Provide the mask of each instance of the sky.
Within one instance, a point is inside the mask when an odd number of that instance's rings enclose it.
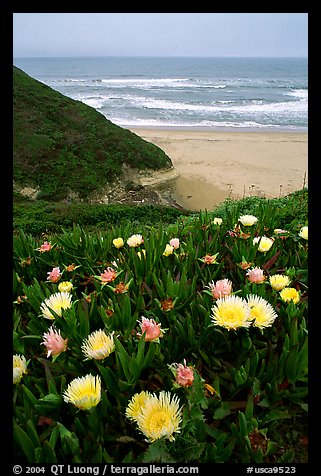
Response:
[[[13,57],[66,56],[184,56],[250,56],[267,57],[308,56],[308,13],[13,13]]]

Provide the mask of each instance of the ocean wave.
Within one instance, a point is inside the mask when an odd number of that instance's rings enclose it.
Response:
[[[164,120],[141,118],[142,119],[134,118],[114,117],[106,116],[109,120],[122,127],[143,127],[184,128],[238,128],[245,129],[243,128],[254,129],[279,129],[296,130],[298,127],[291,125],[285,125],[269,124],[252,121],[217,121],[203,120],[199,121],[195,120],[190,122],[175,120]]]
[[[140,107],[148,109],[160,109],[167,110],[188,111],[212,113],[218,112],[251,113],[293,113],[297,112],[302,113],[307,113],[307,102],[303,100],[301,101],[288,101],[273,103],[264,103],[260,100],[255,100],[249,103],[235,104],[227,102],[223,102],[211,104],[212,105],[187,103],[176,101],[144,97],[140,97],[132,95],[123,95],[122,99],[134,107]]]
[[[223,89],[227,87],[226,81],[221,84],[219,80],[210,81],[197,78],[127,78],[121,77],[123,78],[93,78],[89,79],[79,78],[66,78],[62,80],[58,79],[54,79],[49,82],[53,85],[54,84],[64,83],[64,85],[73,84],[71,85],[79,84],[79,86],[94,84],[101,86],[107,86],[110,88],[133,88],[138,89],[167,88],[204,88]]]
[[[145,88],[149,89],[153,87],[181,87],[183,83],[185,86],[189,80],[188,78],[144,78],[140,79],[136,78],[123,78],[119,79],[115,78],[111,78],[107,79],[101,79],[101,83],[108,85],[109,87],[126,88],[130,87],[135,88]]]
[[[300,98],[301,99],[308,99],[308,90],[306,89],[295,89],[291,91],[286,93],[287,96],[291,96]]]

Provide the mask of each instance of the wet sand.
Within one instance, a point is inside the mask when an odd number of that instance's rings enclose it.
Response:
[[[304,132],[262,132],[246,131],[242,132],[165,129],[137,129],[131,128],[132,132],[157,145],[170,157],[179,176],[175,181],[173,190],[174,196],[183,206],[192,210],[211,209],[227,197],[240,198],[254,195],[269,198],[283,196],[308,185],[308,134]]]

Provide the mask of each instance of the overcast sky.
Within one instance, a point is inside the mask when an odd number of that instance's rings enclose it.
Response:
[[[273,57],[288,56],[308,56],[308,13],[302,13],[13,13],[13,57],[54,56],[269,56]]]

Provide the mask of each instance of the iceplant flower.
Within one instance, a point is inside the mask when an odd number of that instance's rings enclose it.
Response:
[[[202,258],[200,258],[200,261],[204,262],[207,265],[213,264],[217,264],[217,257],[219,253],[217,253],[214,255],[212,255],[208,253]]]
[[[114,246],[118,249],[124,246],[124,242],[123,238],[119,237],[112,240],[114,241],[112,242]]]
[[[184,358],[183,363],[184,364],[178,363],[174,363],[169,366],[169,367],[173,372],[175,376],[175,380],[177,384],[183,387],[188,387],[192,385],[194,381],[194,372],[192,367],[186,365],[186,361]]]
[[[247,262],[244,258],[243,256],[242,261],[243,262],[238,263],[238,265],[241,269],[245,270],[250,268],[253,264],[253,262]]]
[[[53,356],[57,356],[61,353],[67,350],[68,339],[63,339],[58,328],[58,331],[54,326],[51,326],[48,331],[48,332],[43,334],[43,340],[42,344],[46,347],[47,351],[47,357]]]
[[[142,249],[140,253],[140,251],[137,252],[137,257],[138,255],[139,259],[143,259],[142,258],[143,255],[145,259],[146,257],[146,250],[144,249]]]
[[[72,272],[81,266],[82,265],[78,265],[78,266],[73,263],[67,266],[65,266],[65,270],[68,272]]]
[[[46,241],[40,246],[41,247],[36,250],[41,252],[41,253],[50,251],[52,248],[52,246],[50,242]]]
[[[72,302],[72,294],[65,292],[57,292],[48,298],[41,304],[40,309],[44,318],[54,320],[55,316],[52,311],[60,317],[61,317],[63,309],[71,308]]]
[[[127,292],[128,292],[129,286],[129,284],[125,284],[124,282],[119,282],[114,289],[114,293],[117,294],[123,294]]]
[[[88,374],[83,377],[79,377],[72,380],[63,394],[63,398],[66,403],[70,403],[74,405],[78,408],[82,410],[89,410],[95,406],[100,402],[101,398],[101,380],[99,376],[95,376]]]
[[[212,313],[211,318],[214,324],[225,328],[229,331],[230,330],[235,330],[241,327],[248,328],[251,324],[251,319],[250,308],[246,300],[238,296],[232,295],[217,300],[212,308]]]
[[[169,245],[173,247],[174,249],[174,250],[178,249],[179,245],[180,247],[180,242],[179,238],[173,238],[169,241]]]
[[[285,287],[280,293],[280,295],[281,299],[285,302],[291,302],[291,301],[295,304],[297,304],[300,300],[300,294],[295,288],[291,287]]]
[[[238,221],[239,221],[245,226],[252,226],[257,223],[258,219],[256,216],[252,215],[243,215],[239,217]]]
[[[132,247],[136,247],[140,245],[144,242],[143,238],[141,234],[134,234],[128,238],[127,241],[128,246]]]
[[[308,241],[308,226],[303,226],[300,230],[299,232],[299,236],[304,239]]]
[[[215,217],[213,221],[213,224],[219,226],[221,225],[223,220],[221,219],[223,218]]]
[[[166,299],[161,301],[160,303],[161,309],[165,312],[170,311],[174,309],[174,305],[173,298],[170,297]]]
[[[23,376],[23,374],[27,374],[27,363],[25,357],[22,355],[15,354],[17,355],[13,355],[13,384],[18,384]]]
[[[102,330],[96,330],[89,335],[83,342],[82,346],[82,350],[86,357],[90,359],[101,360],[109,356],[115,349],[115,345],[113,336],[114,332],[108,335]]]
[[[141,411],[137,415],[137,419],[138,429],[145,435],[147,439],[146,441],[151,443],[161,438],[165,438],[171,441],[175,441],[174,433],[180,433],[180,424],[182,420],[182,409],[180,406],[180,399],[175,395],[173,395],[169,392],[161,391],[159,395],[153,394],[144,400],[144,405]]]
[[[165,331],[161,328],[161,324],[157,324],[155,320],[153,319],[149,319],[142,316],[141,321],[137,321],[140,325],[141,329],[141,333],[137,333],[137,335],[141,338],[146,331],[145,337],[145,341],[150,341],[159,342],[159,338],[163,337],[163,335]]]
[[[102,283],[108,283],[113,281],[116,279],[117,275],[116,271],[111,267],[107,267],[104,271],[100,276]]]
[[[277,313],[276,312],[270,303],[269,303],[263,298],[259,296],[255,295],[250,295],[246,298],[248,304],[250,308],[250,314],[252,321],[253,319],[252,325],[261,329],[268,327],[271,327],[277,317]]]
[[[275,229],[274,229],[273,233],[283,240],[287,238],[288,238],[289,234],[290,233],[286,230],[277,228]]]
[[[61,276],[60,268],[58,267],[56,267],[52,269],[53,270],[47,273],[48,277],[47,276],[47,281],[50,281],[54,283],[58,282],[60,280]]]
[[[141,391],[140,393],[136,393],[132,398],[128,404],[126,408],[125,414],[127,418],[131,419],[133,421],[137,422],[137,418],[140,413],[142,412],[145,407],[145,404],[146,400],[152,395],[147,391]]]
[[[274,240],[265,236],[260,236],[262,237],[256,237],[253,239],[253,243],[254,245],[258,243],[259,243],[258,250],[258,251],[262,252],[266,252],[269,251],[274,242]]]
[[[164,249],[163,255],[167,257],[168,256],[172,255],[174,250],[174,247],[169,244],[166,244],[165,251]]]
[[[212,294],[213,299],[219,299],[228,296],[232,293],[232,282],[226,278],[221,280],[216,281],[216,284],[214,281],[210,282],[208,286],[207,286],[210,290]]]
[[[248,270],[246,274],[248,278],[249,281],[256,284],[260,284],[264,282],[266,278],[263,273],[263,270],[260,268],[256,267]]]
[[[272,288],[276,291],[280,291],[289,285],[290,282],[290,278],[286,275],[280,274],[276,274],[269,277],[269,282]]]
[[[65,292],[70,293],[72,291],[73,287],[72,283],[69,281],[63,281],[59,283],[58,287],[58,291],[63,292]]]

